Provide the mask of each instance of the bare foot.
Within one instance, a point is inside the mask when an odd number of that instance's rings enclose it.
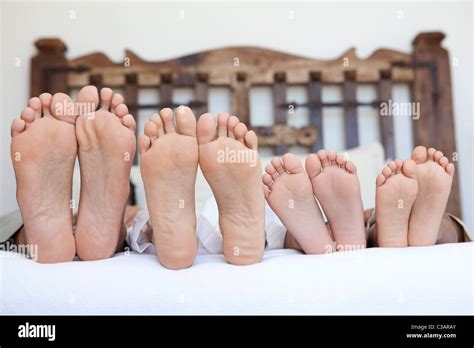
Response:
[[[333,242],[315,199],[310,181],[299,160],[293,155],[288,153],[283,156],[281,160],[276,158],[266,167],[266,172],[263,176],[265,198],[270,206],[280,219],[287,230],[296,240],[306,254],[321,254],[327,252],[331,252],[333,247]]]
[[[409,223],[408,244],[411,246],[427,246],[436,244],[438,233],[450,192],[455,169],[454,164],[450,163],[443,153],[432,148],[428,149],[422,146],[417,146],[412,153],[412,158],[415,162],[418,169],[418,194],[415,201]]]
[[[113,255],[124,238],[125,230],[123,222],[124,213],[129,193],[130,172],[135,151],[135,119],[129,114],[122,95],[114,94],[110,88],[102,88],[100,99],[101,108],[95,112],[95,106],[99,104],[99,96],[95,86],[87,86],[80,91],[76,103],[79,114],[76,124],[76,135],[79,148],[78,153],[81,176],[81,190],[75,237],[78,256],[83,260],[95,260],[107,258]]]
[[[260,261],[263,254],[265,241],[264,210],[265,202],[261,179],[261,166],[257,151],[257,137],[253,131],[248,131],[246,126],[235,117],[224,113],[218,114],[216,130],[216,122],[212,114],[206,113],[198,119],[197,131],[199,146],[199,161],[203,174],[210,185],[216,199],[219,211],[219,223],[223,238],[223,249],[226,260],[231,264],[240,265],[252,264]]]
[[[359,182],[356,173],[356,167],[352,162],[346,161],[342,155],[338,155],[332,151],[320,150],[317,155],[313,154],[309,155],[306,160],[306,169],[312,184],[313,192],[320,203],[327,218],[336,243],[336,250],[350,250],[366,248],[366,238],[364,228],[363,209]]]
[[[161,265],[171,269],[183,269],[191,266],[196,256],[197,250],[195,203],[195,185],[198,160],[198,146],[196,136],[196,118],[189,107],[179,106],[176,113],[176,119],[177,131],[173,123],[173,111],[167,107],[158,113],[153,114],[145,126],[145,134],[139,137],[140,166],[145,188],[148,208],[152,222],[154,241]]]
[[[398,161],[392,161],[383,169],[381,174],[376,179],[376,238],[378,246],[383,247],[408,247],[408,225],[412,208],[416,198],[418,190],[417,175],[417,166],[413,160]]]
[[[75,135],[74,118],[62,117],[60,109],[67,104],[72,104],[69,97],[64,94],[57,94],[53,97],[46,93],[37,98],[30,99],[29,106],[22,111],[20,118],[14,120],[11,127],[12,140],[11,145],[11,156],[17,183],[17,199],[21,211],[24,227],[18,239],[27,244],[38,247],[36,260],[43,263],[49,263],[71,261],[75,255],[75,246],[72,225],[72,215],[70,204],[72,197],[72,181],[73,171],[77,150]]]

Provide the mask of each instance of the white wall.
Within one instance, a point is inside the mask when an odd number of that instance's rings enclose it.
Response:
[[[9,158],[9,126],[13,118],[18,116],[28,97],[29,85],[29,59],[36,52],[32,41],[42,37],[60,37],[68,44],[68,57],[75,57],[95,51],[103,51],[113,60],[122,61],[124,48],[130,48],[145,59],[158,60],[218,47],[236,45],[250,45],[266,47],[316,58],[334,58],[353,45],[361,57],[367,57],[374,49],[382,46],[410,52],[412,38],[420,31],[444,31],[447,35],[444,45],[457,60],[452,69],[457,145],[460,162],[458,173],[461,179],[464,216],[470,229],[474,227],[472,212],[473,180],[472,140],[473,136],[473,50],[473,7],[471,3],[424,2],[417,3],[339,3],[258,3],[141,3],[89,2],[85,3],[1,2],[1,56],[2,76],[1,80],[0,159],[1,190],[0,215],[16,208],[14,177]],[[20,58],[21,67],[15,67],[15,58]],[[404,134],[398,134],[398,142],[403,143]],[[74,10],[75,20],[69,17]]]

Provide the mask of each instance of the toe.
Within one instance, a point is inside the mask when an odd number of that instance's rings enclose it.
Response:
[[[189,136],[196,137],[196,118],[194,114],[190,108],[186,106],[181,106],[177,108],[176,117],[176,122],[178,130],[180,134]]]
[[[75,122],[75,106],[71,99],[67,94],[61,93],[56,93],[52,98],[50,110],[52,115],[56,118],[69,123],[74,124]]]
[[[336,158],[336,162],[338,166],[343,167],[344,167],[346,161],[343,155],[341,154],[337,154]]]
[[[119,104],[114,110],[115,115],[119,117],[122,117],[128,114],[129,114],[129,112],[128,107],[124,104]]]
[[[111,107],[112,97],[113,97],[113,93],[112,89],[108,88],[102,88],[100,92],[100,95],[101,109],[105,111],[109,111]]]
[[[322,166],[321,161],[319,155],[313,154],[311,154],[306,157],[305,165],[308,176],[312,179],[318,175],[319,175],[322,169]]]
[[[433,159],[435,162],[439,162],[439,160],[445,155],[440,151],[436,151],[433,157]]]
[[[282,158],[282,160],[285,170],[288,172],[292,174],[303,173],[304,171],[303,167],[300,161],[296,156],[290,153],[286,153]]]
[[[249,131],[245,134],[244,139],[245,144],[249,149],[253,150],[257,150],[258,148],[258,140],[257,136],[253,130]]]
[[[217,116],[218,138],[219,137],[227,137],[227,130],[228,126],[229,114],[224,112],[220,112]]]
[[[27,124],[29,124],[35,120],[35,113],[33,109],[29,107],[26,107],[26,108],[22,110],[20,118]]]
[[[99,97],[97,87],[89,85],[84,87],[80,90],[76,99],[75,105],[76,109],[75,111],[76,115],[92,115],[96,110],[99,103]]]
[[[144,134],[148,137],[149,137],[151,141],[153,141],[159,136],[158,127],[156,123],[151,121],[149,121],[145,124],[144,129]]]
[[[44,93],[39,96],[42,106],[42,110],[43,116],[47,115],[51,115],[50,108],[51,107],[52,95],[48,93]]]
[[[26,126],[26,124],[24,120],[22,119],[14,119],[11,125],[11,136],[14,137],[20,134],[25,130]]]
[[[41,101],[38,97],[34,97],[29,100],[28,105],[30,108],[34,110],[35,114],[35,118],[40,118],[42,113],[42,105]]]
[[[285,173],[285,168],[284,168],[282,163],[281,158],[273,158],[271,161],[271,163],[274,167],[278,173],[280,175],[284,173]]]
[[[237,140],[243,143],[244,141],[245,134],[246,134],[248,130],[246,125],[243,123],[241,122],[237,124],[234,129],[234,132],[236,139]]]
[[[383,168],[382,173],[382,174],[385,178],[389,178],[394,172],[393,171],[389,165],[387,165],[387,166]]]
[[[234,129],[237,124],[239,123],[239,119],[235,116],[230,116],[230,117],[227,124],[227,133],[229,138],[235,139]]]
[[[119,105],[124,104],[125,101],[123,96],[121,94],[115,93],[112,98],[111,105],[111,111],[114,112]]]
[[[396,166],[395,173],[401,173],[403,164],[403,161],[398,159],[396,160],[395,161]]]
[[[435,152],[436,154],[436,149],[433,148],[429,148],[427,152],[427,156],[429,160],[433,160],[434,156]]]
[[[156,136],[159,137],[163,136],[165,134],[164,127],[162,120],[159,114],[158,113],[154,113],[150,118],[150,121],[154,123],[155,123],[157,131],[157,132],[155,136],[156,139]]]
[[[448,157],[444,156],[440,158],[438,162],[439,162],[439,163],[443,168],[447,168],[446,167],[449,163]]]
[[[427,158],[427,151],[426,147],[422,146],[418,146],[413,150],[412,155],[412,160],[413,160],[417,163],[422,163],[426,162]]]
[[[326,150],[319,150],[317,153],[317,155],[320,161],[323,168],[324,168],[330,165],[329,159],[328,158],[328,154]]]
[[[453,163],[449,163],[446,167],[445,169],[448,175],[453,176],[454,176],[455,171],[455,167]]]
[[[382,185],[383,185],[386,180],[386,176],[382,174],[381,174],[377,176],[376,181],[376,186],[378,187]]]
[[[216,122],[213,114],[209,113],[205,113],[199,117],[197,124],[197,135],[199,144],[204,144],[215,140],[217,131],[216,126]]]
[[[140,154],[142,154],[148,150],[150,148],[151,144],[151,138],[146,135],[141,135],[138,140],[138,147]]]
[[[395,173],[397,169],[397,163],[394,161],[390,161],[387,165],[390,169],[392,173]]]
[[[173,133],[176,131],[174,126],[173,119],[174,113],[173,115],[173,110],[170,108],[165,108],[161,110],[160,111],[159,113],[160,115],[164,125],[165,133]]]
[[[334,165],[336,161],[337,155],[337,153],[335,151],[331,150],[327,152],[327,155],[330,165]]]
[[[266,167],[265,169],[266,173],[270,175],[273,180],[277,180],[275,179],[278,178],[279,175],[277,171],[272,163],[269,163]]]
[[[356,174],[357,173],[357,169],[355,165],[352,161],[346,161],[345,166],[346,170],[350,173],[352,174]]]
[[[122,124],[129,129],[133,131],[137,130],[136,129],[136,122],[134,118],[131,114],[126,114],[122,119]]]
[[[402,164],[402,171],[405,176],[412,178],[416,178],[417,176],[417,166],[414,160],[404,160]]]
[[[264,173],[262,177],[262,180],[264,184],[265,185],[270,189],[272,188],[273,182],[271,175],[267,173]]]

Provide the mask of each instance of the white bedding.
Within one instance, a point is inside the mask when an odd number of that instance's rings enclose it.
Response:
[[[374,248],[356,252],[349,252],[326,255],[305,255],[289,250],[266,251],[263,261],[256,265],[241,267],[227,264],[222,255],[202,255],[197,258],[192,268],[179,271],[171,271],[162,267],[155,256],[122,253],[108,260],[89,262],[74,262],[58,264],[40,264],[12,254],[0,252],[0,313],[5,314],[293,314],[473,314],[473,260],[474,242],[417,248],[391,249]]]

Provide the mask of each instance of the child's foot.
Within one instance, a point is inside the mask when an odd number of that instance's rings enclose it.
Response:
[[[231,264],[244,265],[260,262],[263,253],[265,241],[264,210],[265,202],[261,179],[261,166],[257,151],[257,137],[253,131],[248,131],[246,126],[235,117],[224,113],[218,115],[216,129],[216,122],[212,114],[206,113],[198,119],[197,131],[199,146],[199,160],[202,171],[212,190],[216,199],[219,211],[219,223],[223,238],[223,249],[226,260]]]
[[[46,93],[37,98],[30,99],[29,106],[23,110],[20,118],[14,120],[11,127],[11,156],[17,183],[17,198],[24,224],[24,235],[20,239],[26,243],[38,247],[37,261],[47,263],[71,261],[75,255],[75,247],[72,226],[72,213],[70,207],[70,201],[72,197],[72,178],[77,149],[74,124],[74,118],[62,117],[62,105],[73,104],[66,94],[57,94],[53,97]]]
[[[124,237],[125,230],[123,222],[124,211],[129,194],[130,172],[135,151],[135,120],[129,113],[122,96],[118,94],[114,94],[110,88],[102,88],[100,95],[101,108],[95,112],[95,106],[99,104],[99,97],[97,89],[92,86],[86,86],[80,91],[76,103],[79,114],[76,123],[76,135],[79,148],[78,153],[81,176],[81,190],[75,237],[78,256],[83,260],[94,260],[107,258],[113,255]]]
[[[198,146],[196,136],[196,118],[189,107],[180,106],[175,113],[177,131],[172,121],[174,117],[172,109],[167,108],[161,110],[159,114],[155,113],[145,125],[145,134],[139,137],[140,164],[141,172],[145,188],[148,208],[152,223],[154,240],[158,256],[162,265],[171,269],[183,269],[191,266],[195,258],[197,251],[195,203],[195,185],[198,160]]]
[[[337,250],[350,250],[366,248],[366,238],[364,228],[363,209],[359,182],[356,173],[356,167],[352,162],[346,161],[342,155],[338,155],[332,151],[328,152],[321,150],[316,154],[312,154],[307,157],[306,162],[306,169],[312,184],[313,192],[320,203],[329,222],[330,228],[336,242],[336,246]]]
[[[266,172],[263,177],[265,197],[270,206],[280,219],[289,232],[297,241],[299,245],[306,254],[319,254],[332,251],[333,243],[319,208],[314,197],[310,181],[299,160],[293,154],[286,154],[281,159],[273,159],[271,163],[267,165]]]
[[[412,210],[409,225],[408,242],[410,246],[427,246],[436,244],[439,229],[449,196],[453,177],[455,170],[454,164],[450,163],[443,153],[432,148],[428,149],[422,146],[418,146],[413,151],[412,158],[417,165],[418,171],[418,194]]]
[[[414,161],[410,160],[398,161],[391,161],[383,170],[376,180],[376,238],[378,246],[383,247],[404,247],[408,246],[408,225],[414,202],[416,198],[418,189],[417,176],[417,167]]]

